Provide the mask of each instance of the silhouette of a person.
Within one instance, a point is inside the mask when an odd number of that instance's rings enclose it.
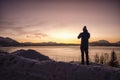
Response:
[[[78,35],[78,39],[82,38],[81,39],[81,47],[80,45],[81,53],[81,57],[82,61],[81,59],[82,64],[84,64],[84,52],[86,55],[86,64],[89,65],[89,59],[88,50],[88,46],[89,42],[90,34],[87,29],[85,25],[83,28],[83,32]]]

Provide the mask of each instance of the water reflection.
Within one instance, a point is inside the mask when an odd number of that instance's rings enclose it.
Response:
[[[48,56],[53,59],[57,61],[67,61],[65,62],[72,61],[79,61],[81,60],[80,53],[79,46],[29,46],[25,47],[0,47],[0,51],[1,50],[9,52],[13,52],[20,49],[25,49],[25,50],[29,49],[33,49],[43,54]],[[100,57],[100,55],[108,54],[109,58],[108,58],[109,60],[112,51],[114,48],[115,53],[116,52],[118,60],[120,61],[120,47],[114,47],[100,46],[90,46],[89,52],[90,60],[93,61],[94,61],[94,57],[97,53]]]

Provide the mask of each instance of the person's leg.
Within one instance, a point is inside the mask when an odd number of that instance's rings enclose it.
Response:
[[[84,50],[85,49],[81,48],[81,63],[84,64]]]
[[[89,60],[88,49],[85,50],[86,56],[86,64],[89,65]]]

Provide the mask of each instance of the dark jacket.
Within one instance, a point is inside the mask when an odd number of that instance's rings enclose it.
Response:
[[[82,38],[81,39],[81,47],[85,47],[88,48],[88,44],[90,36],[90,34],[87,30],[83,32],[78,35],[78,39]]]

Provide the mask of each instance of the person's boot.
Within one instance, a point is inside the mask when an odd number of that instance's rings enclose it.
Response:
[[[81,64],[84,64],[84,61],[82,61]]]
[[[89,65],[89,61],[87,61],[86,64]]]

